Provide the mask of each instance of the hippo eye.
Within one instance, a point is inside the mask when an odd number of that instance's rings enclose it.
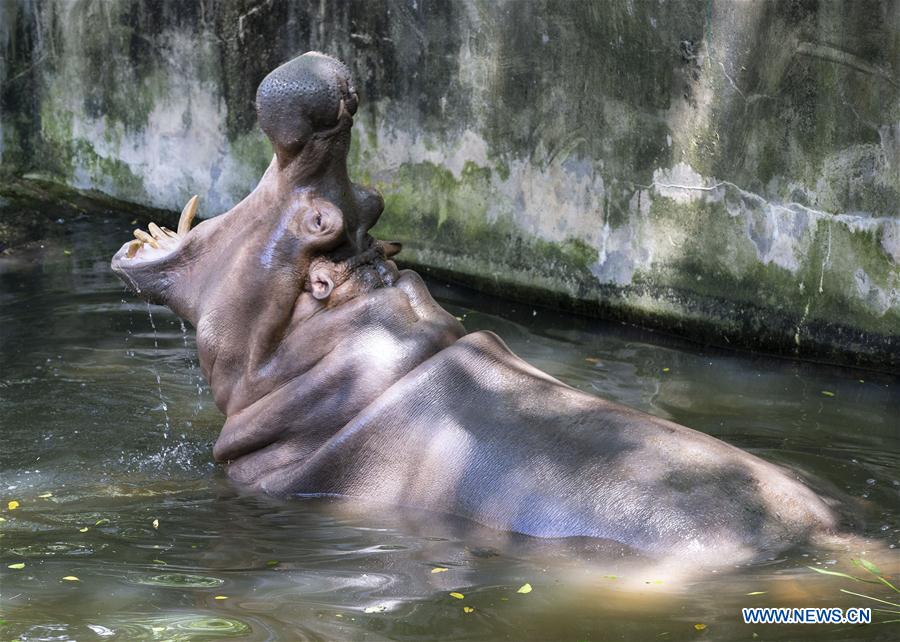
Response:
[[[321,228],[322,220],[322,218],[321,213],[317,213],[314,219],[314,224],[317,229]]]

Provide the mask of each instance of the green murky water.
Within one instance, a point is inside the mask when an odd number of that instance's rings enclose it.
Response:
[[[211,447],[222,421],[197,368],[192,332],[168,311],[136,301],[107,268],[109,257],[127,235],[127,225],[84,220],[59,226],[39,248],[0,259],[0,367],[0,500],[2,564],[2,640],[703,640],[891,639],[900,634],[900,624],[883,622],[900,616],[877,611],[872,625],[743,625],[741,606],[888,606],[845,593],[843,589],[897,602],[887,587],[813,573],[807,565],[865,575],[841,552],[806,550],[744,568],[700,572],[691,578],[654,573],[634,560],[592,554],[589,560],[570,550],[451,528],[430,517],[319,500],[284,501],[240,493],[211,461]],[[881,565],[896,563],[900,484],[900,380],[884,375],[703,350],[634,330],[478,297],[435,283],[434,294],[472,329],[494,329],[524,358],[574,386],[698,429],[822,480],[853,498],[881,552],[874,556]],[[517,592],[527,582],[533,591]]]

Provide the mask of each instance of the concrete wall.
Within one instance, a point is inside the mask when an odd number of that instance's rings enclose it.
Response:
[[[383,0],[137,2],[132,0],[0,0],[1,166],[7,174],[39,173],[69,184],[156,207],[178,209],[191,194],[200,193],[204,216],[224,211],[253,187],[272,152],[255,125],[253,99],[258,81],[279,63],[311,48],[342,57],[354,71],[363,96],[352,157],[354,177],[380,186],[388,206],[377,234],[405,242],[405,259],[501,292],[636,321],[711,342],[897,368],[900,316],[900,3],[805,1],[760,2]]]

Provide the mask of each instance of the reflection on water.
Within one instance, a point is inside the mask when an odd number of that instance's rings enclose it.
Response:
[[[137,302],[108,270],[108,259],[128,232],[116,223],[104,231],[77,221],[38,251],[0,259],[0,354],[2,606],[3,639],[40,640],[425,640],[754,639],[833,639],[892,638],[897,624],[748,627],[738,622],[740,606],[880,606],[841,589],[895,601],[887,587],[812,573],[807,565],[865,575],[838,551],[802,551],[744,568],[704,572],[689,580],[590,544],[554,545],[462,529],[440,518],[328,500],[281,500],[244,494],[230,485],[211,460],[211,446],[223,421],[199,375],[192,332],[167,310]],[[898,380],[887,375],[702,350],[635,330],[479,297],[435,282],[434,293],[472,329],[495,329],[523,358],[576,387],[707,432],[798,471],[852,498],[883,549],[878,562],[892,564],[890,548],[899,538],[900,448]]]

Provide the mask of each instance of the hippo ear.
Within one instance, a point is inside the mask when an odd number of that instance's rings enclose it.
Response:
[[[379,241],[383,250],[386,258],[390,258],[398,254],[402,249],[402,244],[398,242]]]
[[[331,278],[323,271],[317,271],[310,276],[310,286],[313,297],[319,300],[323,300],[329,296],[334,288],[334,284]]]

